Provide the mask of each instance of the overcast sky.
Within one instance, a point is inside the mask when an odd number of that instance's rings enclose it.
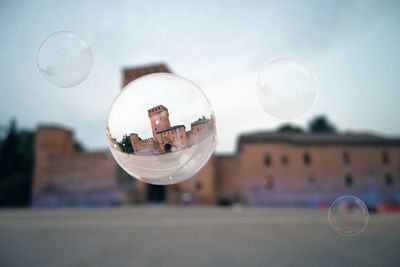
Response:
[[[76,136],[89,149],[106,148],[105,127],[108,110],[121,85],[121,68],[152,63],[165,62],[172,71],[197,83],[204,91],[215,108],[218,136],[217,152],[226,153],[235,151],[235,139],[239,133],[273,129],[283,122],[265,113],[258,103],[256,96],[256,76],[268,62],[279,57],[288,57],[296,59],[307,65],[317,76],[319,87],[318,99],[309,112],[290,122],[304,126],[316,114],[325,114],[342,130],[378,132],[387,135],[400,135],[400,1],[202,1],[0,1],[0,125],[6,125],[13,117],[17,119],[20,126],[33,128],[40,124],[58,124],[74,129]],[[58,30],[72,30],[83,36],[91,46],[94,54],[94,65],[88,79],[78,86],[70,88],[57,88],[42,77],[37,69],[35,58],[38,46],[47,35]]]

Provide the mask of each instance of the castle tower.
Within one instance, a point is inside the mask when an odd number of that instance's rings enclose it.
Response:
[[[162,105],[159,105],[148,110],[148,115],[150,119],[151,123],[153,138],[154,142],[157,142],[158,138],[156,133],[159,131],[162,131],[167,129],[171,127],[169,119],[169,116],[168,109]]]
[[[46,179],[45,174],[47,169],[51,167],[51,163],[54,158],[60,155],[70,154],[74,152],[74,148],[73,133],[70,131],[59,127],[53,126],[39,126],[35,136],[34,152],[35,156],[34,175],[33,185],[32,190],[32,204],[35,205],[40,194],[42,186]]]
[[[134,80],[148,74],[163,72],[164,73],[168,73],[170,72],[168,68],[165,64],[151,64],[153,65],[141,66],[134,68],[128,68],[123,70],[123,84],[122,88]]]
[[[129,137],[130,139],[131,144],[134,152],[138,151],[137,150],[137,145],[139,141],[139,137],[138,134],[134,133],[131,133]]]

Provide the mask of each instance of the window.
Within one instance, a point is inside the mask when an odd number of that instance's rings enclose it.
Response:
[[[385,165],[389,164],[389,156],[387,152],[385,151],[383,151],[382,154],[382,164]]]
[[[286,165],[284,166],[288,165],[289,161],[289,160],[287,155],[283,155],[281,159],[281,161],[282,165]]]
[[[385,182],[387,186],[392,186],[393,182],[393,178],[391,174],[389,174],[389,173],[385,175]]]
[[[272,189],[274,184],[274,181],[272,176],[268,176],[264,178],[264,186],[269,189]]]
[[[343,161],[344,165],[350,165],[350,156],[348,152],[346,151],[345,150],[342,154]]]
[[[200,191],[202,188],[202,183],[201,182],[197,182],[195,186],[197,191]]]
[[[264,160],[264,164],[267,166],[271,166],[272,164],[272,160],[270,155],[268,154],[266,154]]]
[[[347,174],[345,177],[345,183],[347,187],[351,187],[353,183],[353,178],[351,174]]]
[[[308,183],[310,184],[314,184],[315,182],[316,181],[314,176],[313,175],[309,175],[308,178]]]
[[[303,154],[303,161],[306,166],[309,166],[311,163],[311,158],[309,154],[309,152],[308,154],[307,152]]]

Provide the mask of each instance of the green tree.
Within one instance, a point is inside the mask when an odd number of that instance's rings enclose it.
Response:
[[[23,130],[18,131],[16,121],[12,120],[6,132],[5,137],[1,139],[0,144],[0,206],[23,206],[28,205],[30,192],[33,164],[33,143],[34,135],[33,131]]]
[[[128,135],[124,135],[122,138],[121,142],[119,144],[122,150],[127,153],[132,154],[134,153],[133,148],[131,143],[130,138]]]
[[[282,133],[303,133],[304,131],[301,127],[297,126],[287,123],[278,127],[277,132]]]
[[[336,128],[323,114],[312,119],[309,123],[309,131],[313,133],[334,133],[336,132]]]
[[[2,142],[0,154],[0,181],[3,180],[6,175],[15,171],[18,167],[16,163],[21,161],[21,158],[18,152],[18,137],[16,127],[16,121],[12,120],[8,129],[6,136]]]
[[[84,145],[80,142],[76,140],[74,142],[74,150],[77,152],[84,152],[85,150],[85,149]]]

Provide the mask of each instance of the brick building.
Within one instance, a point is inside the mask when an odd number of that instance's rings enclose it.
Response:
[[[310,134],[296,133],[288,134],[265,132],[242,135],[238,140],[237,152],[232,155],[214,155],[202,170],[192,178],[178,184],[166,186],[157,186],[144,183],[127,175],[114,160],[109,152],[74,152],[73,133],[69,130],[54,126],[40,126],[37,131],[35,142],[35,163],[32,204],[36,206],[85,205],[107,205],[131,203],[162,202],[176,204],[187,202],[203,205],[212,205],[221,202],[238,202],[248,205],[303,205],[314,206],[332,201],[341,195],[352,194],[358,196],[369,205],[375,205],[383,202],[400,204],[400,139],[387,138],[366,134]],[[149,73],[169,71],[162,65],[151,66],[124,70],[124,86],[136,78]],[[202,130],[203,124],[195,121],[190,127],[198,127]]]
[[[159,105],[148,110],[148,114],[152,131],[153,137],[144,139],[141,139],[137,133],[131,133],[129,137],[132,148],[132,153],[140,155],[153,155],[167,153],[172,151],[172,152],[186,148],[198,143],[214,132],[214,125],[213,118],[208,119],[204,117],[197,120],[191,123],[191,129],[187,131],[186,130],[184,125],[176,125],[171,127],[169,116],[168,109],[162,105]],[[110,137],[109,138],[113,139],[112,143],[116,144],[116,140]],[[106,134],[110,135],[109,130]]]
[[[369,205],[375,205],[382,202],[395,203],[400,203],[400,139],[391,139],[365,134],[303,134],[299,133],[289,134],[263,132],[240,136],[237,154],[232,156],[218,157],[217,173],[219,198],[240,201],[248,205],[305,205],[312,206],[330,202],[341,195],[352,194],[357,195]]]

